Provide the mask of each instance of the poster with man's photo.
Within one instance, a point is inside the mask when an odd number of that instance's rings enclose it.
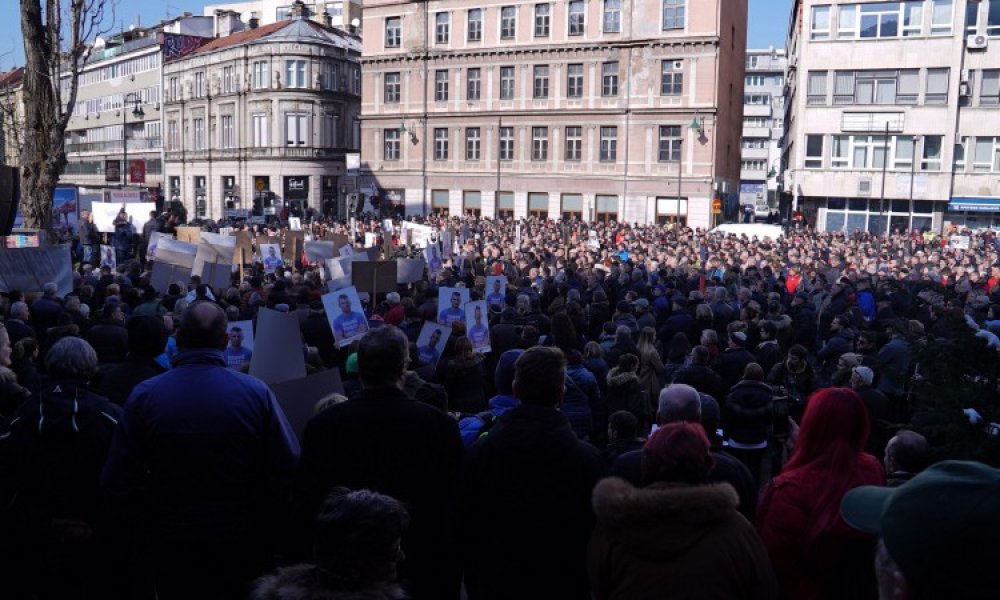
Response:
[[[454,322],[461,321],[465,318],[464,306],[469,300],[469,290],[466,288],[453,288],[443,287],[439,289],[438,310],[438,318],[437,320],[440,325],[449,326]]]
[[[279,244],[261,244],[260,249],[261,259],[266,273],[272,273],[283,266],[283,261]]]
[[[465,311],[466,335],[472,343],[474,352],[486,353],[491,351],[487,305],[486,301],[476,301],[465,304]]]
[[[488,276],[486,287],[486,304],[491,307],[497,305],[502,307],[505,303],[506,298],[507,280],[506,276],[501,275],[497,276]]]
[[[227,331],[229,342],[224,352],[224,357],[229,368],[238,369],[251,361],[253,348],[254,338],[253,322],[249,320],[244,321],[235,321],[227,323]]]
[[[435,367],[444,351],[447,341],[451,334],[451,328],[429,322],[425,322],[423,326],[416,342],[418,354],[418,360],[420,365],[430,365]]]
[[[332,329],[337,347],[345,347],[353,341],[362,337],[369,329],[369,325],[356,289],[353,285],[322,296],[323,303],[328,320]]]
[[[115,271],[117,267],[117,262],[115,248],[109,245],[100,245],[100,267],[108,267],[111,271]]]

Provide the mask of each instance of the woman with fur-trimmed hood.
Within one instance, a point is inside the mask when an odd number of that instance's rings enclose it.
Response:
[[[661,428],[649,438],[643,450],[642,463],[645,488],[637,488],[619,478],[607,478],[598,483],[593,493],[593,504],[598,523],[590,541],[588,561],[592,592],[597,600],[647,598],[718,598],[763,600],[777,597],[775,577],[765,549],[751,524],[737,511],[738,499],[736,492],[728,483],[705,483],[712,464],[709,442],[700,424],[675,422]]]

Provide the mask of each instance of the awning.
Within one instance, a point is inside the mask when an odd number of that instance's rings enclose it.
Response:
[[[1000,212],[1000,197],[952,197],[946,210],[950,211],[961,212],[965,211],[972,212]]]

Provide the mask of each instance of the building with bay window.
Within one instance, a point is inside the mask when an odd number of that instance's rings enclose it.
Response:
[[[818,229],[882,232],[888,229],[944,230],[950,225],[980,227],[1000,226],[1000,0],[913,0],[877,2],[795,0],[790,24],[784,183],[795,204]]]
[[[209,41],[163,63],[164,96],[165,180],[167,198],[184,202],[190,218],[219,218],[230,214],[271,215],[286,207],[292,214],[302,214],[308,207],[331,213],[338,211],[344,185],[345,153],[358,151],[359,138],[360,86],[360,40],[354,35],[308,19],[299,2],[293,18],[262,26],[252,21],[248,29]]]
[[[735,208],[738,202],[747,8],[745,0],[662,0],[629,4],[619,0],[556,0],[544,2],[516,0],[491,6],[464,0],[442,0],[432,3],[394,0],[365,1],[362,112],[362,192],[400,213],[562,218],[613,220],[644,223],[677,221],[706,228],[721,217],[712,213],[713,198]]]
[[[741,162],[740,203],[761,206],[765,204],[772,208],[778,208],[778,175],[780,171],[780,142],[783,136],[784,106],[784,81],[787,62],[784,49],[771,48],[746,50],[746,73],[744,81],[744,96],[743,135],[741,143]]]

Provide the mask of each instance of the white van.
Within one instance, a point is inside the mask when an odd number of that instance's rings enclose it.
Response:
[[[767,239],[776,240],[783,236],[783,228],[779,225],[755,223],[730,223],[720,225],[709,232],[712,233],[719,233],[725,235],[733,234],[739,236],[745,235],[749,238]]]

